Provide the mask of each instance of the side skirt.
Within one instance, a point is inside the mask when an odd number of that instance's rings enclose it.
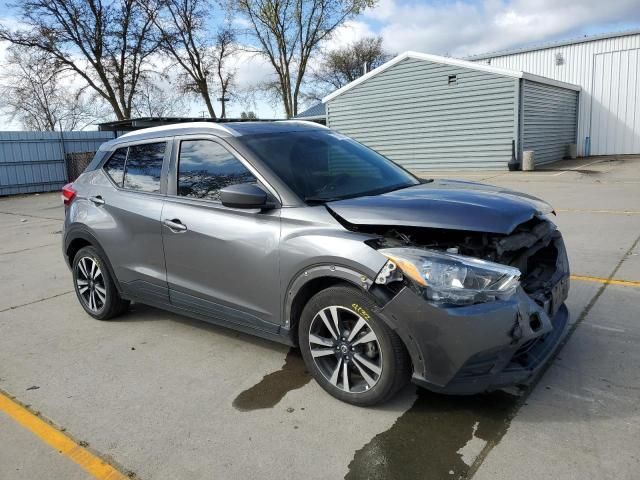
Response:
[[[279,328],[277,332],[271,332],[263,330],[247,325],[229,322],[228,320],[221,319],[199,313],[151,298],[143,298],[136,295],[127,295],[127,299],[137,303],[140,303],[205,322],[234,330],[290,346],[295,346],[288,329]]]

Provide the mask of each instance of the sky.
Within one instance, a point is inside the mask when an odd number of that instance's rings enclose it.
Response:
[[[378,0],[377,5],[341,26],[323,47],[329,49],[346,45],[365,36],[380,35],[388,52],[399,53],[409,50],[459,57],[560,40],[579,38],[583,36],[640,28],[640,5],[637,0],[471,0],[445,1],[410,0]],[[241,89],[267,78],[273,72],[264,59],[245,53],[236,58],[237,76],[237,88]],[[259,98],[254,104],[237,102],[228,105],[229,116],[238,116],[242,110],[254,109],[261,118],[276,118],[284,116],[281,106]],[[15,22],[15,15],[0,1],[0,22]],[[199,116],[204,109],[199,101],[190,100],[188,115]],[[0,130],[19,128],[0,117]],[[0,64],[5,49],[0,43]]]

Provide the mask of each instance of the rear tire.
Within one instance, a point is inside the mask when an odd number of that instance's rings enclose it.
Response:
[[[410,361],[402,340],[375,314],[376,304],[363,292],[350,286],[335,286],[319,292],[309,300],[302,312],[298,329],[299,345],[307,368],[323,389],[339,400],[358,406],[371,406],[390,400],[410,379]]]
[[[107,267],[99,252],[93,246],[88,246],[79,250],[73,259],[72,270],[75,292],[80,303],[86,312],[94,318],[101,320],[109,320],[122,314],[128,309],[130,302],[121,298]]]

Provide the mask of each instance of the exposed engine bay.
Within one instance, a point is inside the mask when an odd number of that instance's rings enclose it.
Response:
[[[551,221],[543,217],[535,217],[520,225],[509,235],[458,230],[449,230],[418,227],[400,227],[392,228],[366,225],[360,226],[349,225],[349,229],[380,235],[378,239],[369,243],[375,248],[408,247],[425,248],[473,257],[518,268],[521,273],[520,282],[526,293],[542,306],[547,302],[552,288],[559,280],[558,275],[565,271],[558,263],[568,263],[561,235]]]

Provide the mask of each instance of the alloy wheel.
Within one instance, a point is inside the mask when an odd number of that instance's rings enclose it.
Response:
[[[101,270],[95,259],[88,257],[83,257],[77,262],[76,269],[76,281],[77,291],[88,309],[96,313],[100,312],[104,308],[106,301],[106,291],[105,280]]]
[[[382,373],[382,353],[377,336],[367,321],[360,315],[351,309],[340,306],[329,306],[319,311],[310,323],[309,334],[309,346],[313,361],[324,377],[335,387],[347,393],[364,393],[376,385]]]

